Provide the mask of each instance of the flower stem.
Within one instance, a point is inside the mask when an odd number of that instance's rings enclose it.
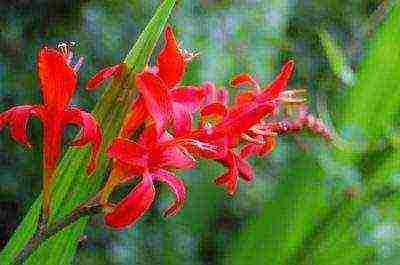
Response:
[[[67,215],[61,218],[50,224],[46,227],[38,229],[35,235],[31,238],[20,252],[16,256],[12,264],[15,265],[19,265],[23,264],[32,253],[45,241],[65,228],[69,226],[81,218],[87,216],[92,216],[101,213],[103,209],[102,205],[98,201],[96,197],[84,203],[79,205],[71,212]]]

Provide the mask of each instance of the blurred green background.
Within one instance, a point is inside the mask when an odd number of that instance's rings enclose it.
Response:
[[[184,48],[200,52],[201,56],[190,64],[184,82],[198,84],[210,80],[221,86],[228,86],[231,77],[240,72],[250,72],[263,84],[272,79],[285,59],[296,60],[296,73],[289,88],[307,88],[312,112],[324,120],[338,136],[333,146],[307,133],[280,138],[277,149],[268,157],[251,159],[258,177],[251,184],[241,183],[233,199],[211,181],[223,169],[213,162],[202,161],[198,169],[182,174],[188,189],[188,199],[182,211],[175,217],[168,219],[161,218],[162,209],[174,198],[161,184],[157,201],[151,211],[133,228],[122,231],[104,230],[101,218],[93,218],[80,244],[74,264],[400,264],[399,190],[400,186],[399,152],[400,138],[398,126],[400,93],[398,82],[400,78],[400,10],[396,1],[356,0],[352,1],[240,0],[214,0],[178,1],[170,20]],[[152,16],[160,1],[75,1],[16,0],[0,2],[0,111],[5,110],[13,105],[40,102],[41,98],[36,75],[36,54],[42,45],[55,45],[63,40],[77,41],[76,53],[86,58],[80,73],[80,88],[72,102],[91,110],[102,91],[88,93],[83,89],[84,83],[101,67],[119,62],[127,53],[138,35]],[[34,120],[29,125],[34,149],[26,150],[14,142],[6,132],[0,133],[0,249],[5,244],[41,190],[41,129],[39,121]],[[76,134],[76,128],[69,128],[65,137],[66,142]]]

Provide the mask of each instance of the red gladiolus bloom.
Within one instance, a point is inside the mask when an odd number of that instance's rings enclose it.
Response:
[[[124,138],[118,138],[113,141],[108,150],[109,157],[115,159],[114,166],[118,168],[119,172],[123,173],[119,182],[124,182],[136,176],[140,176],[142,180],[130,193],[113,208],[113,210],[105,215],[105,221],[108,226],[119,229],[131,225],[139,219],[150,207],[155,197],[155,193],[154,182],[159,181],[163,182],[167,184],[176,197],[175,201],[165,212],[165,216],[171,216],[177,213],[181,209],[186,197],[186,189],[182,181],[169,170],[174,169],[186,169],[194,167],[196,162],[192,156],[182,148],[177,146],[174,139],[169,133],[165,132],[159,137],[154,126],[154,125],[146,128],[139,139],[138,143]]]
[[[101,130],[94,117],[90,114],[76,107],[69,106],[70,100],[76,88],[77,80],[77,72],[83,60],[82,57],[75,66],[71,65],[72,53],[68,48],[66,44],[61,44],[59,50],[43,47],[40,51],[38,57],[38,74],[43,97],[43,105],[27,105],[14,107],[0,114],[0,128],[7,124],[10,124],[11,135],[15,140],[28,147],[31,147],[26,132],[28,121],[31,116],[35,116],[41,120],[43,124],[43,189],[44,195],[43,204],[44,214],[48,215],[49,211],[50,197],[50,190],[54,172],[61,155],[63,128],[69,124],[73,124],[82,127],[80,137],[71,143],[74,146],[82,146],[90,143],[92,146],[92,154],[90,162],[87,168],[87,173],[91,174],[94,170],[96,166],[96,161],[101,141]]]

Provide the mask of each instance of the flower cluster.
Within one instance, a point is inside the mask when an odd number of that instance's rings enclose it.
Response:
[[[107,154],[111,160],[111,172],[103,188],[96,197],[106,210],[104,217],[106,225],[118,229],[132,225],[150,208],[155,198],[155,182],[165,183],[175,195],[175,201],[165,212],[165,216],[175,215],[182,207],[186,198],[185,184],[174,172],[181,170],[187,170],[195,167],[198,159],[210,159],[216,161],[225,167],[226,171],[215,178],[215,183],[225,188],[230,195],[234,194],[237,188],[239,179],[249,182],[254,178],[253,170],[247,159],[252,156],[267,156],[276,146],[276,138],[280,135],[297,132],[304,128],[308,128],[313,132],[330,140],[331,134],[323,123],[308,113],[304,98],[300,97],[304,90],[286,90],[287,83],[294,71],[294,62],[290,60],[286,62],[274,80],[262,88],[251,75],[243,73],[234,77],[231,82],[232,87],[246,86],[247,89],[237,94],[233,103],[229,104],[228,89],[218,88],[211,82],[206,82],[200,85],[180,85],[188,63],[198,55],[182,49],[175,38],[172,28],[168,26],[164,34],[165,45],[156,59],[156,65],[136,74],[133,81],[138,93],[118,135],[107,148]],[[92,144],[92,156],[87,169],[88,174],[94,171],[101,142],[101,129],[92,115],[78,108],[68,105],[77,86],[77,72],[82,62],[82,57],[74,66],[72,62],[73,56],[69,44],[62,44],[56,49],[43,47],[38,54],[38,72],[43,98],[43,104],[16,106],[0,114],[0,129],[8,124],[11,130],[11,136],[17,141],[30,147],[26,131],[29,118],[36,115],[43,123],[43,162],[44,218],[48,216],[50,209],[50,193],[54,172],[61,155],[63,129],[68,123],[82,127],[80,136],[71,143],[76,146]],[[118,64],[101,70],[87,82],[87,90],[94,90],[107,79],[114,76],[118,77],[124,74],[124,64]],[[119,185],[138,178],[138,184],[121,200],[115,205],[109,202],[110,195]],[[287,114],[283,120],[278,120],[280,110],[289,107],[296,110],[297,114],[290,118]]]
[[[108,226],[119,229],[132,225],[149,209],[155,198],[155,182],[164,182],[176,196],[175,202],[164,212],[166,216],[174,215],[181,209],[186,197],[186,189],[182,180],[173,173],[179,170],[186,170],[194,167],[198,158],[215,160],[225,166],[227,171],[215,178],[215,184],[225,187],[230,196],[234,194],[237,188],[239,178],[249,182],[255,177],[251,165],[245,160],[251,156],[261,156],[269,154],[276,147],[276,139],[279,135],[300,131],[304,126],[325,137],[330,138],[329,130],[318,120],[308,113],[303,98],[299,97],[301,90],[286,90],[287,83],[294,71],[294,61],[287,61],[274,81],[262,88],[249,74],[238,74],[231,82],[232,86],[249,86],[247,90],[236,95],[234,104],[229,104],[227,88],[218,88],[209,81],[197,86],[191,85],[184,86],[180,84],[188,63],[197,55],[183,50],[176,40],[171,27],[167,27],[164,34],[165,44],[157,58],[155,66],[147,68],[135,76],[135,85],[139,94],[133,104],[130,112],[127,116],[119,137],[112,142],[107,151],[108,156],[113,160],[111,173],[106,184],[100,194],[101,201],[108,209],[105,215],[105,221]],[[121,75],[124,65],[116,65],[101,70],[87,84],[87,89],[94,89],[109,77]],[[109,203],[109,195],[118,186],[137,177],[140,181],[124,198],[115,205]],[[275,121],[282,103],[296,106],[299,114],[293,121],[286,118],[281,121]],[[194,115],[199,115],[199,123],[194,126]]]

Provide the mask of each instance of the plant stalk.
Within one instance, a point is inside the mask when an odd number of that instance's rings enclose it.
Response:
[[[15,265],[22,265],[35,250],[45,241],[65,228],[68,227],[82,217],[91,216],[101,213],[103,210],[103,206],[99,203],[97,198],[89,200],[86,202],[77,206],[74,210],[67,215],[57,220],[53,223],[46,227],[38,227],[38,229],[34,236],[30,239],[24,247],[15,257],[12,264]]]

